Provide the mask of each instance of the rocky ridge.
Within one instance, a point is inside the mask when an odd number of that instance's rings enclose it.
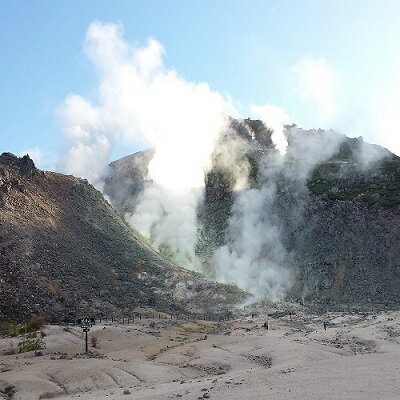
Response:
[[[9,153],[3,153],[0,157],[0,320],[21,320],[37,313],[53,321],[72,320],[83,315],[131,315],[137,306],[149,307],[160,311],[186,313],[222,313],[244,297],[244,293],[232,286],[219,285],[205,280],[200,276],[168,263],[143,240],[138,233],[132,230],[96,189],[85,180],[56,173],[38,170],[29,156],[19,158]]]

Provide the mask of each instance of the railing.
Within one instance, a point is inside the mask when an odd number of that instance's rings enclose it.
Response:
[[[82,321],[86,318],[92,325],[96,324],[109,323],[125,324],[129,325],[142,320],[170,320],[193,321],[210,321],[217,322],[228,321],[234,319],[234,315],[231,313],[222,315],[220,314],[185,314],[169,313],[147,312],[141,313],[135,312],[130,315],[102,315],[95,317],[88,318],[88,317],[78,319],[74,322],[70,321],[69,324],[82,324]]]

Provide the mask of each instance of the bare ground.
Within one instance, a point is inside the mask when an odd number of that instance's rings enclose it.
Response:
[[[150,400],[173,399],[268,399],[398,399],[400,390],[400,312],[346,314],[334,313],[319,316],[302,313],[269,319],[269,330],[262,327],[265,318],[259,311],[259,316],[253,319],[249,316],[223,323],[200,321],[154,320],[146,319],[127,325],[105,323],[94,326],[88,337],[97,336],[98,344],[88,355],[82,353],[84,348],[83,335],[79,327],[47,326],[45,340],[47,347],[39,357],[31,353],[5,355],[21,338],[4,338],[0,340],[0,397],[29,400],[52,398],[61,400],[80,399],[102,400],[109,399],[146,399]],[[327,331],[323,327],[323,321],[327,321]]]

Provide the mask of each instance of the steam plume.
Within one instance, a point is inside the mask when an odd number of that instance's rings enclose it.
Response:
[[[251,107],[251,112],[257,116],[266,123],[266,124],[273,132],[271,138],[276,147],[283,156],[286,153],[287,141],[284,131],[284,125],[289,123],[290,121],[289,117],[286,112],[284,108],[272,105],[255,106],[255,105]]]
[[[282,243],[280,224],[273,213],[277,192],[277,178],[276,174],[279,170],[282,159],[280,155],[275,153],[266,157],[261,176],[261,187],[245,190],[239,193],[234,204],[227,234],[227,244],[219,249],[214,256],[217,270],[217,278],[224,282],[234,282],[259,298],[281,299],[292,284],[292,276],[287,264],[288,260],[288,255]]]
[[[160,43],[151,38],[145,47],[134,47],[123,40],[121,27],[113,24],[96,23],[89,26],[84,47],[99,76],[99,90],[97,102],[93,103],[77,95],[68,96],[60,110],[64,135],[69,144],[69,151],[61,166],[62,170],[87,178],[101,188],[101,180],[113,146],[121,142],[130,145],[140,142],[155,149],[154,156],[149,164],[147,184],[134,214],[126,217],[143,234],[150,236],[156,247],[164,243],[188,263],[193,256],[196,227],[196,209],[204,184],[204,169],[208,166],[215,142],[226,122],[225,116],[234,109],[221,95],[210,90],[207,84],[202,83],[196,84],[186,81],[173,70],[166,67],[163,61],[164,50]]]
[[[293,229],[300,225],[306,192],[306,181],[310,173],[317,164],[328,159],[337,151],[344,137],[333,132],[304,131],[294,126],[288,128],[284,131],[284,118],[277,122],[275,108],[265,107],[257,109],[265,112],[264,116],[268,119],[268,111],[272,112],[272,125],[265,121],[267,125],[275,130],[275,141],[281,145],[283,133],[288,146],[284,155],[274,151],[266,152],[259,161],[260,167],[257,187],[241,191],[237,194],[227,232],[227,243],[216,251],[214,259],[217,278],[224,282],[235,282],[241,287],[253,294],[258,298],[282,299],[294,282],[293,256],[287,246],[288,227],[283,225],[286,220]],[[283,109],[278,109],[280,118],[285,115]],[[290,191],[285,191],[284,187],[290,187]]]
[[[303,109],[307,125],[322,127],[331,126],[338,114],[339,110],[339,102],[338,95],[339,81],[337,72],[328,63],[325,59],[321,58],[317,59],[309,57],[304,57],[297,62],[292,68],[292,72],[295,79],[294,86],[296,97],[306,105],[311,110],[311,114],[307,113],[307,109]]]

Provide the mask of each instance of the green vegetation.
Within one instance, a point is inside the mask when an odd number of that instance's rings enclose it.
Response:
[[[320,195],[327,195],[330,199],[346,201],[356,199],[356,198],[369,204],[377,204],[385,207],[389,207],[400,204],[400,163],[397,161],[385,161],[377,168],[362,173],[356,170],[353,166],[347,167],[349,176],[340,176],[341,169],[341,165],[332,163],[321,164],[314,172],[308,183],[308,188],[313,194]]]
[[[10,322],[1,322],[0,325],[0,336],[3,337],[13,337],[18,336],[24,333],[24,325],[16,324],[14,324]]]
[[[45,344],[42,338],[46,335],[39,330],[45,326],[45,320],[40,316],[33,316],[30,320],[25,323],[21,324],[17,324],[10,322],[4,322],[0,323],[0,336],[7,337],[14,337],[18,336],[23,335],[22,339],[18,344],[18,352],[21,353],[31,351],[45,349]],[[10,348],[6,354],[14,354],[16,350],[14,348]]]
[[[45,325],[45,321],[43,317],[39,316],[33,316],[30,320],[25,323],[21,324],[17,324],[10,322],[0,322],[0,337],[15,337],[26,333],[30,333],[35,332],[41,329]]]
[[[400,185],[382,185],[381,187],[370,184],[357,184],[347,187],[341,183],[336,181],[323,181],[316,183],[309,183],[308,187],[311,192],[318,195],[326,194],[330,199],[346,201],[347,200],[352,200],[357,198],[369,204],[376,204],[388,207],[400,204]]]
[[[153,247],[153,246],[152,242],[150,238],[137,231],[137,233],[142,240],[151,247]]]
[[[43,317],[39,316],[33,316],[27,323],[27,332],[32,332],[40,330],[45,325],[45,321]]]
[[[158,250],[159,254],[167,261],[171,263],[177,264],[177,255],[171,248],[168,244],[164,242],[155,250]],[[150,247],[154,248],[153,244],[150,238],[143,235],[143,234],[139,233],[139,235],[143,241],[147,243]]]
[[[46,348],[45,342],[43,340],[39,332],[32,332],[25,334],[22,340],[18,343],[18,352],[21,353],[32,351],[41,350]]]
[[[168,244],[164,242],[160,245],[158,250],[159,250],[160,255],[167,261],[171,263],[177,264],[177,255],[176,255]]]

